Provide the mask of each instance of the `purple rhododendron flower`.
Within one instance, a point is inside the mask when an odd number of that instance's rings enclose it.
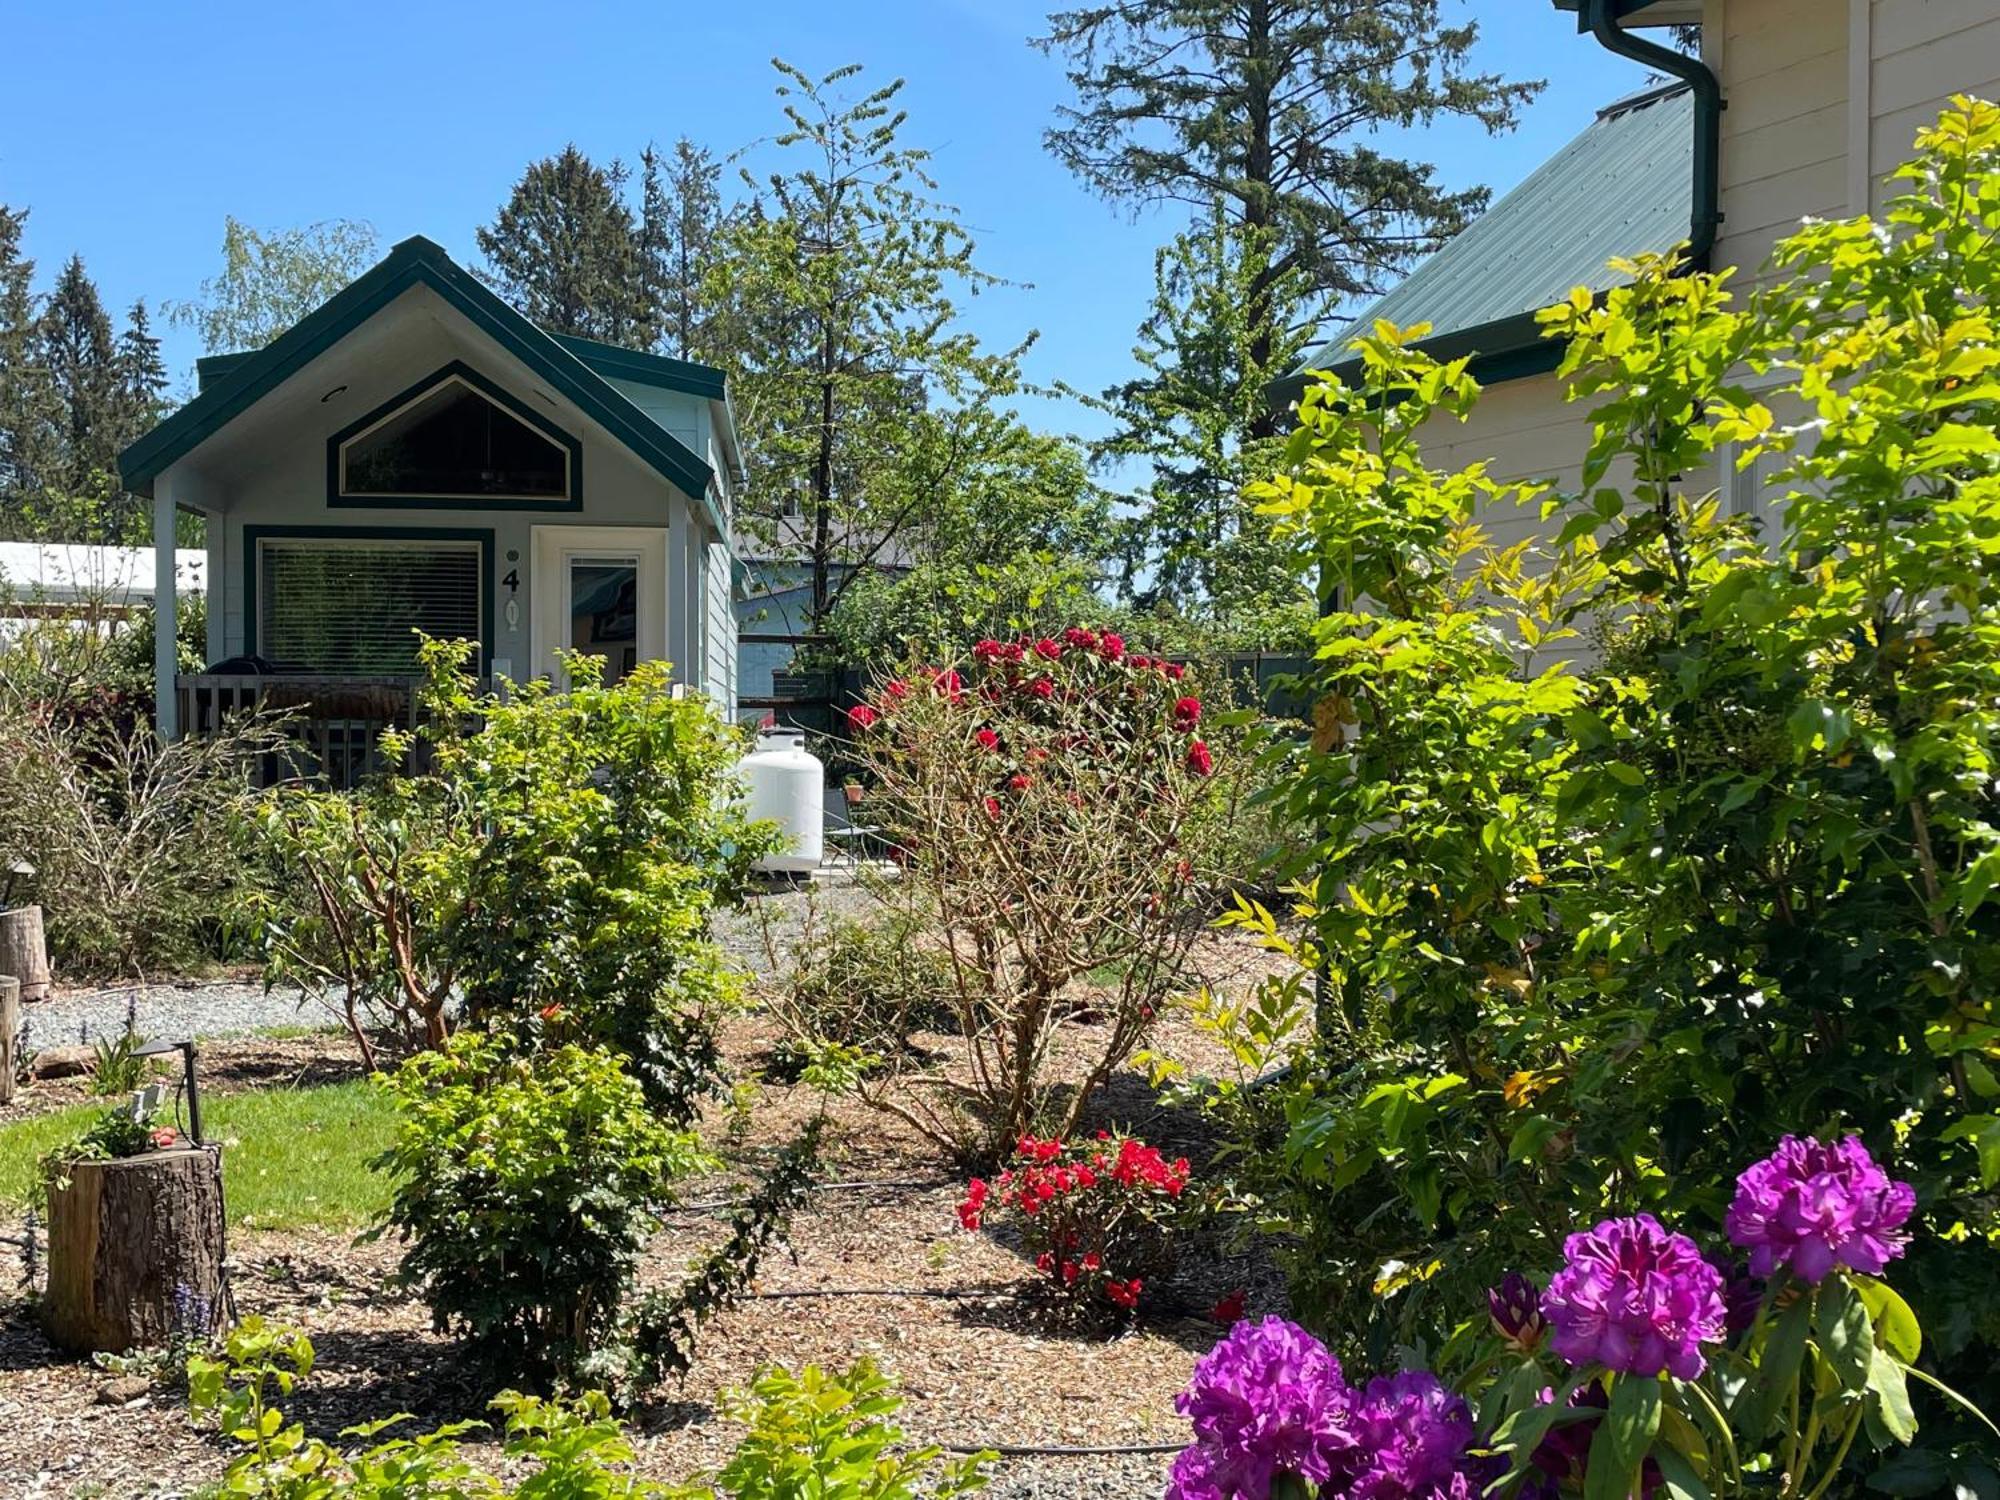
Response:
[[[1909,1236],[1904,1227],[1915,1209],[1915,1193],[1910,1184],[1892,1181],[1855,1135],[1834,1144],[1787,1135],[1773,1154],[1741,1173],[1725,1224],[1733,1244],[1750,1252],[1750,1271],[1765,1278],[1787,1265],[1799,1279],[1815,1285],[1838,1265],[1876,1276],[1907,1247]]]
[[[1534,1282],[1519,1272],[1510,1272],[1499,1285],[1488,1290],[1489,1314],[1495,1331],[1511,1345],[1525,1352],[1531,1352],[1538,1348],[1546,1332],[1546,1322],[1540,1307],[1540,1293]]]
[[[1410,1371],[1372,1380],[1354,1399],[1351,1421],[1355,1447],[1335,1460],[1340,1479],[1334,1490],[1346,1500],[1447,1500],[1456,1493],[1477,1493],[1466,1472],[1467,1449],[1475,1434],[1468,1405],[1428,1371]]]
[[[1274,1479],[1291,1473],[1319,1485],[1329,1478],[1335,1456],[1354,1444],[1348,1425],[1351,1398],[1338,1361],[1321,1342],[1295,1324],[1274,1316],[1257,1322],[1241,1321],[1197,1364],[1190,1383],[1174,1404],[1193,1425],[1196,1442],[1175,1464],[1167,1500],[1267,1500]]]
[[[1723,1337],[1726,1317],[1720,1273],[1704,1259],[1691,1238],[1666,1231],[1652,1215],[1602,1221],[1592,1231],[1573,1234],[1565,1241],[1566,1264],[1551,1282],[1542,1304],[1553,1330],[1552,1349],[1575,1366],[1597,1362],[1612,1370],[1646,1376],[1668,1371],[1682,1379],[1695,1379],[1706,1366],[1700,1347]]]

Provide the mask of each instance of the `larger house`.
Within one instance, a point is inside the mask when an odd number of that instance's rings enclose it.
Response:
[[[1560,350],[1540,337],[1533,314],[1580,284],[1600,293],[1618,281],[1606,260],[1687,245],[1691,261],[1708,269],[1737,268],[1739,285],[1757,280],[1775,243],[1807,216],[1842,217],[1878,210],[1920,127],[1938,117],[1953,94],[2000,95],[2000,0],[1552,0],[1573,16],[1581,45],[1600,45],[1652,69],[1661,82],[1608,106],[1579,136],[1387,295],[1321,343],[1304,367],[1351,373],[1351,337],[1380,318],[1434,327],[1424,346],[1444,359],[1467,355],[1486,392],[1468,423],[1441,425],[1427,451],[1433,463],[1456,469],[1484,459],[1498,479],[1546,477],[1567,488],[1577,484],[1590,433],[1581,409],[1564,403],[1554,372]],[[1757,471],[1737,472],[1727,453],[1712,480],[1733,508],[1753,511],[1759,504]],[[1537,512],[1520,510],[1483,518],[1494,541],[1512,544],[1541,525]],[[1661,27],[1699,25],[1700,53],[1691,57],[1665,44]],[[1296,396],[1302,374],[1278,385],[1280,400]]]
[[[262,350],[201,360],[199,394],[120,456],[124,486],[154,500],[156,535],[173,536],[177,511],[206,518],[209,672],[177,678],[172,651],[176,587],[171,550],[159,554],[157,704],[163,734],[211,723],[223,709],[274,693],[308,718],[360,736],[406,712],[419,634],[475,640],[481,673],[515,681],[558,672],[563,649],[598,655],[612,679],[642,660],[668,658],[680,681],[734,710],[736,641],[732,602],[731,518],[742,467],[723,374],[715,369],[539,330],[426,239],[413,238]]]

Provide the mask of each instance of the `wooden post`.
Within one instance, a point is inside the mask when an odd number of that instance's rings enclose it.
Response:
[[[0,1105],[10,1103],[14,1096],[17,1067],[19,1062],[17,1047],[21,1024],[20,981],[10,975],[0,975]]]
[[[203,1335],[220,1330],[223,1320],[223,1198],[219,1152],[185,1146],[114,1161],[81,1161],[70,1164],[63,1180],[50,1184],[48,1219],[48,1289],[42,1308],[50,1339],[74,1351],[115,1353],[166,1343],[174,1334]]]
[[[21,1001],[29,1003],[46,1000],[50,995],[51,975],[44,935],[43,912],[37,904],[0,911],[0,974],[11,975],[19,980]]]

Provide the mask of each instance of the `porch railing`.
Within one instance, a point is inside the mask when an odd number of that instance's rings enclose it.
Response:
[[[288,748],[263,758],[259,779],[266,783],[299,776],[347,790],[388,765],[379,745],[384,729],[415,726],[414,678],[339,675],[199,673],[177,678],[178,722],[184,735],[214,734],[228,719],[257,710],[285,713],[288,726]]]

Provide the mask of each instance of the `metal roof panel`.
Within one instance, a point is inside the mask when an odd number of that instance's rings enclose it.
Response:
[[[1351,340],[1384,318],[1401,326],[1427,321],[1435,338],[1471,330],[1553,304],[1579,284],[1599,292],[1622,281],[1605,263],[1612,258],[1668,251],[1688,237],[1692,209],[1693,99],[1684,84],[1648,89],[1604,109],[1593,123],[1393,289],[1311,351],[1302,367],[1321,369],[1346,363]]]

